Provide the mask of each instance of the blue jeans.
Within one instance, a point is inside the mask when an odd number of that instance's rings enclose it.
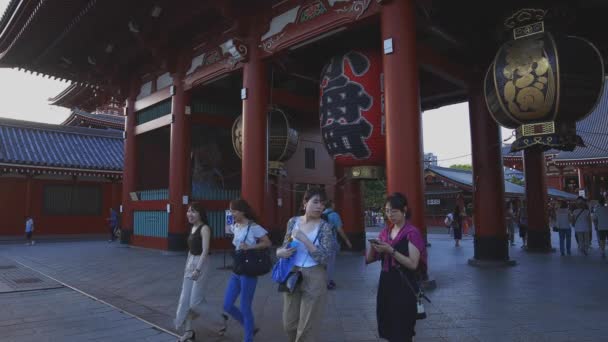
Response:
[[[559,229],[560,250],[561,255],[565,254],[565,249],[568,255],[572,254],[571,253],[571,229]],[[566,246],[565,248],[564,246],[564,241]]]
[[[255,291],[257,284],[257,277],[252,277],[241,275],[237,275],[233,273],[230,279],[225,293],[223,310],[244,326],[245,334],[245,342],[249,342],[253,341],[253,334],[255,326],[252,308],[252,304]],[[240,311],[234,304],[240,293]]]

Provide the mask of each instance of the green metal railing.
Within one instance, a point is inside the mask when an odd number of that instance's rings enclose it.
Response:
[[[154,120],[163,116],[171,113],[171,107],[172,103],[170,99],[164,101],[149,107],[137,112],[136,119],[137,125]]]
[[[208,211],[207,214],[209,222],[209,225],[212,231],[212,238],[222,238],[226,237],[225,228],[225,211]]]
[[[192,189],[192,198],[195,200],[225,200],[227,201],[239,198],[240,196],[240,189],[230,189],[212,188],[200,186],[193,184]]]
[[[143,201],[152,200],[168,200],[169,198],[169,193],[168,189],[151,189],[153,190],[148,190],[138,191],[137,193],[139,200]]]
[[[169,214],[165,211],[134,211],[134,235],[156,237],[165,238],[168,236]]]

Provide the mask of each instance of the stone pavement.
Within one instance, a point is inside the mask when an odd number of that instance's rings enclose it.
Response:
[[[605,323],[608,310],[608,263],[600,258],[596,241],[591,256],[560,257],[559,253],[547,254],[524,253],[519,246],[511,247],[511,257],[519,263],[512,268],[482,269],[468,266],[467,261],[473,254],[472,241],[469,237],[456,249],[447,235],[430,234],[430,274],[437,282],[438,288],[428,293],[433,303],[425,305],[430,318],[417,323],[417,341],[608,341],[608,327]],[[180,289],[185,255],[133,248],[98,241],[92,242],[49,243],[32,246],[0,246],[0,253],[166,329],[171,329]],[[379,265],[365,266],[361,254],[344,253],[338,259],[337,290],[331,292],[319,337],[319,341],[378,341],[375,318],[375,302]],[[253,310],[260,330],[257,341],[285,341],[281,326],[282,299],[268,275],[259,279]],[[208,301],[220,310],[229,271],[215,270],[210,279]],[[242,331],[232,320],[226,337],[217,337],[203,318],[198,326],[200,341],[241,341]],[[211,257],[215,268],[223,265],[222,253]],[[11,316],[2,315],[0,325],[10,325]],[[23,297],[35,304],[38,299],[23,292]],[[7,301],[19,302],[0,294],[0,305]],[[32,307],[29,315],[44,316],[45,310],[40,314]],[[0,340],[5,341],[5,330],[0,328]],[[89,326],[92,331],[104,326]]]
[[[49,341],[140,341],[159,342],[174,341],[175,337],[158,329],[115,308],[95,300],[8,259],[0,257],[0,336],[2,342]]]

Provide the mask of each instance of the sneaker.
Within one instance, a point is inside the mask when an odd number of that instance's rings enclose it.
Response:
[[[334,290],[336,287],[336,285],[334,281],[332,280],[331,282],[330,280],[327,286],[327,289],[330,290]]]

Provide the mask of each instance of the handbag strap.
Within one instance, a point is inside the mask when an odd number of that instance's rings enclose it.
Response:
[[[250,230],[251,225],[251,221],[250,220],[247,227],[247,231],[245,236],[242,242],[242,243],[246,243],[247,238]]]
[[[578,219],[584,211],[588,210],[586,209],[582,209],[577,215],[574,221],[573,225],[576,225],[576,223],[578,220]]]
[[[397,270],[402,280],[402,282],[405,282],[410,289],[413,295],[419,300],[421,299],[419,298],[423,298],[426,300],[430,303],[431,303],[431,301],[424,293],[420,288],[417,294],[413,287],[407,276],[406,276],[400,266],[399,268],[398,266]]]
[[[321,231],[321,227],[322,223],[321,223],[318,228],[318,230],[314,240],[313,241],[313,246],[316,243],[319,237],[320,231]],[[307,252],[306,256],[300,267],[303,268],[303,267],[307,260],[310,254],[311,253]],[[293,227],[292,230],[293,232]]]

